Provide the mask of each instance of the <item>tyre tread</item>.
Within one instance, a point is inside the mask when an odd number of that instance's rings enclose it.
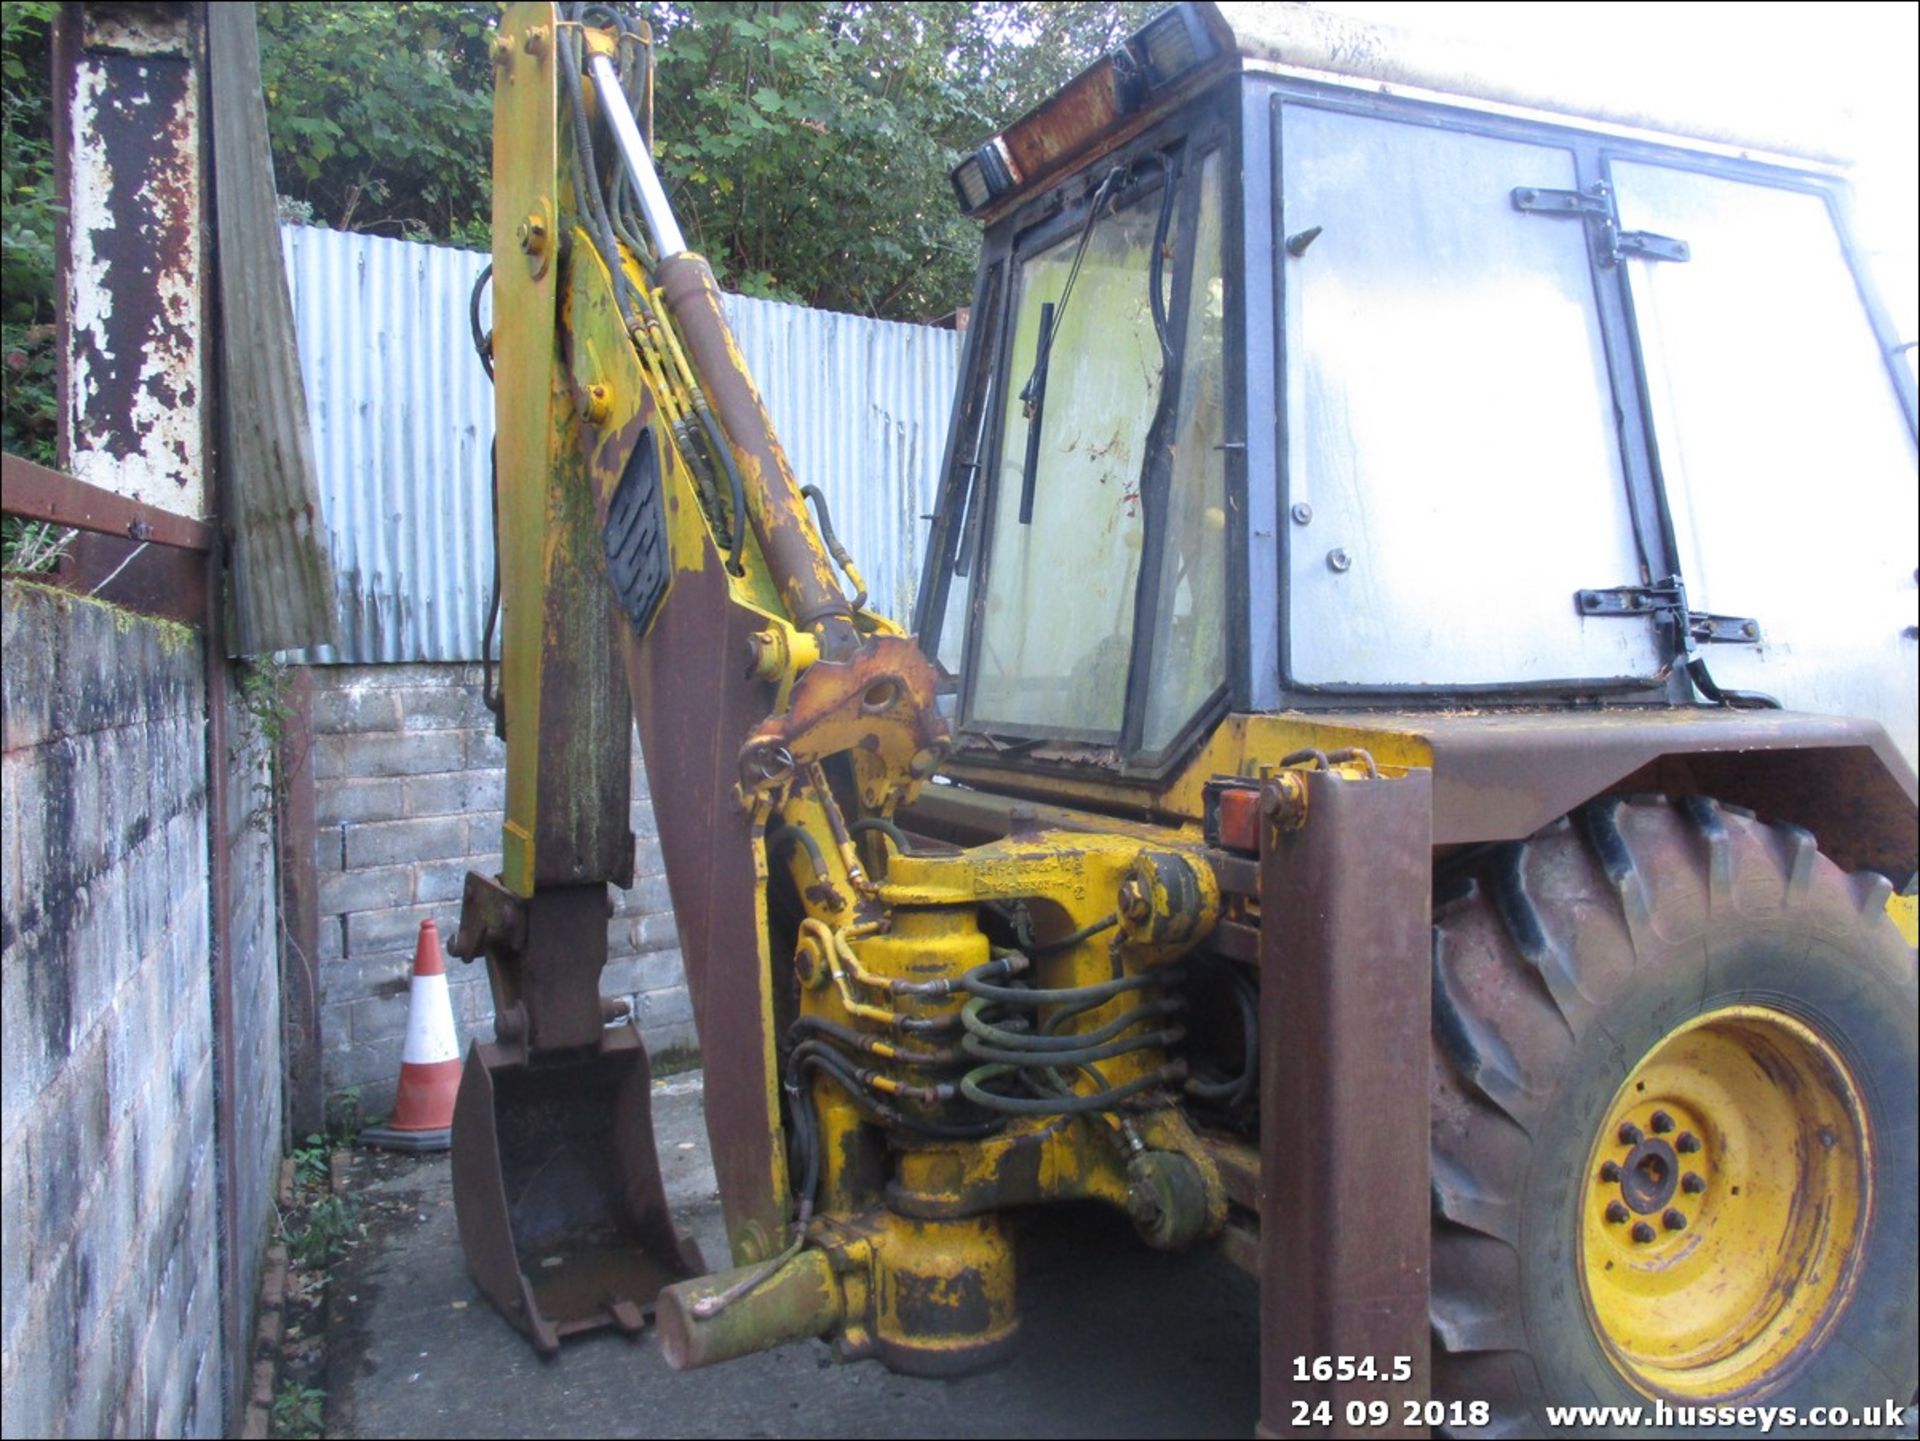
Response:
[[[1516,1191],[1506,1179],[1528,1174],[1514,1144],[1531,1147],[1546,1118],[1559,1060],[1569,1061],[1606,1002],[1653,955],[1677,965],[1687,928],[1732,926],[1736,934],[1779,922],[1838,938],[1849,934],[1864,966],[1898,965],[1910,986],[1914,953],[1897,934],[1884,908],[1893,886],[1873,871],[1845,876],[1822,854],[1812,833],[1794,825],[1763,822],[1750,810],[1701,796],[1598,799],[1526,841],[1495,846],[1475,858],[1437,913],[1432,935],[1435,1099],[1431,1178],[1433,1216],[1432,1364],[1434,1397],[1489,1401],[1494,1411],[1485,1435],[1538,1435],[1543,1376],[1530,1339],[1524,1288],[1524,1181]],[[1704,985],[1714,963],[1704,937],[1699,953]],[[1621,929],[1610,936],[1602,913],[1611,899]],[[1676,873],[1678,856],[1691,860],[1697,880]],[[1582,917],[1579,937],[1568,929],[1572,914]]]
[[[1524,1128],[1529,1108],[1526,1103],[1528,1093],[1516,1058],[1499,1035],[1479,1021],[1457,998],[1445,960],[1446,940],[1438,928],[1434,929],[1433,1002],[1435,1036],[1456,1074],[1484,1101]]]

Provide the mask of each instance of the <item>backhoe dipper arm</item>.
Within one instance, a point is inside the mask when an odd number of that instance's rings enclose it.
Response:
[[[799,1335],[835,1332],[846,1355],[878,1354],[900,1369],[953,1373],[1001,1355],[1017,1328],[1007,1206],[1089,1196],[1129,1210],[1149,1243],[1177,1248],[1218,1232],[1227,1212],[1222,1180],[1182,1117],[1176,962],[1214,926],[1220,893],[1195,836],[1060,821],[970,849],[919,853],[891,819],[935,773],[949,749],[931,664],[908,636],[843,593],[834,563],[864,592],[846,551],[816,525],[735,343],[711,269],[684,246],[641,134],[650,51],[645,30],[607,7],[515,3],[505,11],[496,51],[494,330],[508,793],[501,879],[471,876],[457,952],[488,958],[500,1038],[470,1059],[454,1146],[463,1239],[485,1290],[539,1342],[609,1320],[625,1326],[657,1297],[670,1360],[701,1365]],[[626,747],[621,669],[637,725],[703,1053],[707,1126],[735,1273],[678,1283],[699,1263],[667,1222],[646,1105],[647,1067],[632,1019],[601,1029],[606,882],[623,882]],[[1040,945],[996,920],[1033,904],[1044,918]]]
[[[456,952],[488,959],[501,1038],[471,1065],[473,1097],[454,1136],[464,1240],[488,1293],[538,1341],[618,1316],[596,1302],[520,1293],[541,1284],[538,1200],[522,1176],[551,1176],[553,1146],[522,1136],[506,1112],[516,1076],[606,1046],[598,979],[605,960],[606,883],[631,884],[628,716],[637,721],[699,1034],[712,1057],[705,1104],[732,1253],[744,1263],[784,1248],[791,1213],[776,1085],[761,792],[740,788],[742,749],[815,660],[851,665],[883,639],[902,707],[931,717],[932,669],[884,620],[854,612],[735,344],[708,264],[683,248],[632,113],[651,87],[645,27],[618,20],[586,27],[567,5],[511,4],[497,34],[493,298],[507,799],[500,878],[471,876]],[[572,1147],[575,1168],[606,1173],[576,1188],[612,1188],[630,1171],[653,1172],[651,1147],[618,1139],[649,1128],[643,1090],[613,1087],[639,1109],[609,1120],[610,1134]],[[608,1201],[604,1231],[663,1235],[664,1201],[647,1202],[639,1225]],[[945,729],[932,719],[912,729],[940,749]],[[664,1280],[698,1265],[674,1256],[658,1267]],[[778,785],[762,748],[755,786]],[[613,1168],[587,1152],[613,1146]]]

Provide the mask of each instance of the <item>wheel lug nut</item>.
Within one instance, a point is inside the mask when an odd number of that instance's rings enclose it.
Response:
[[[1701,1194],[1706,1188],[1706,1181],[1703,1177],[1695,1173],[1688,1173],[1682,1178],[1682,1190],[1689,1194]]]
[[[1675,1127],[1675,1123],[1672,1117],[1663,1110],[1658,1110],[1651,1116],[1651,1124],[1653,1131],[1657,1134],[1665,1134],[1671,1132]]]
[[[1656,1233],[1651,1225],[1643,1221],[1635,1224],[1631,1232],[1632,1239],[1637,1243],[1644,1244],[1650,1243],[1655,1239]]]
[[[1630,1122],[1625,1122],[1620,1125],[1617,1133],[1618,1139],[1621,1143],[1629,1146],[1638,1145],[1643,1139],[1643,1133],[1639,1127]]]
[[[1599,1174],[1602,1181],[1611,1183],[1619,1181],[1621,1174],[1621,1169],[1617,1162],[1609,1160],[1602,1164]]]
[[[1683,1154],[1692,1154],[1698,1152],[1701,1147],[1700,1141],[1691,1131],[1680,1133],[1674,1144],[1677,1151]]]
[[[1664,1226],[1671,1231],[1677,1231],[1684,1230],[1688,1224],[1686,1216],[1677,1209],[1669,1208],[1664,1213],[1662,1218]]]
[[[1618,1199],[1609,1203],[1605,1210],[1605,1219],[1612,1224],[1622,1224],[1629,1218],[1629,1211],[1625,1204]]]

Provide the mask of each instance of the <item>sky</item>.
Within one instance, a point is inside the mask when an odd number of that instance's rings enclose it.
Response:
[[[1486,65],[1558,66],[1580,90],[1590,90],[1624,76],[1638,96],[1674,92],[1717,113],[1763,115],[1775,127],[1806,135],[1809,146],[1851,156],[1858,234],[1903,339],[1915,339],[1920,257],[1920,7],[1910,3],[1648,3],[1513,3],[1509,0],[1321,0],[1323,9],[1484,46]]]

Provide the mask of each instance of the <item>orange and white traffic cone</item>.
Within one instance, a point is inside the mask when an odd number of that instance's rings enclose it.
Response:
[[[447,1150],[462,1066],[437,926],[430,918],[421,923],[411,979],[409,1013],[395,1107],[387,1123],[362,1130],[359,1139],[364,1144],[409,1151]]]

